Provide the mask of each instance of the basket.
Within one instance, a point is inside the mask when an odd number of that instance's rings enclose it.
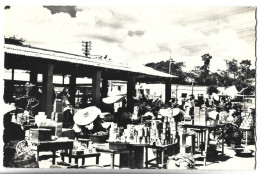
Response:
[[[242,157],[251,157],[253,152],[255,151],[251,150],[246,150],[243,148],[236,148],[235,151],[237,156]]]

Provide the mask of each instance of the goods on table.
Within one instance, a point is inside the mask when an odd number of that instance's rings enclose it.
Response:
[[[205,108],[200,109],[200,107],[195,107],[194,110],[194,125],[197,125],[206,126],[206,123],[207,119],[206,121],[207,116],[207,112]]]
[[[240,128],[245,129],[253,129],[254,127],[254,123],[253,116],[251,114],[247,113],[243,113],[243,115],[241,112],[241,115],[245,116],[243,118],[242,124],[241,122]]]
[[[122,130],[118,127],[116,123],[112,124],[110,130],[110,134],[109,141],[112,142],[126,142],[136,144],[141,144],[162,145],[166,145],[175,143],[177,139],[176,138],[177,131],[176,128],[176,123],[174,119],[175,118],[164,117],[163,121],[159,120],[151,120],[151,126],[139,125],[127,125],[126,129]]]
[[[108,138],[109,137],[108,132],[105,132],[102,131],[95,133],[91,135],[92,134],[89,135],[90,139],[94,142],[105,143]]]
[[[70,139],[75,139],[75,133],[73,129],[63,128],[62,129],[62,137],[68,137]]]
[[[177,141],[176,140],[177,129],[176,123],[174,118],[170,117],[164,117],[163,122],[159,122],[158,120],[152,120],[151,124],[150,133],[150,144],[163,145],[172,144]]]
[[[148,136],[149,127],[147,127],[143,125],[127,125],[127,128],[122,131],[121,130],[115,123],[110,129],[110,134],[109,141],[112,142],[125,142],[139,144],[147,144],[149,140],[149,134]]]
[[[39,128],[37,129],[30,129],[30,132],[29,139],[32,140],[47,141],[52,139],[51,129]]]

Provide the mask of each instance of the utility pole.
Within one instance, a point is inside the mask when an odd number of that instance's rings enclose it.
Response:
[[[172,62],[171,55],[171,51],[170,49],[170,53],[169,64],[169,74],[171,74],[171,60]]]
[[[82,50],[86,57],[88,57],[90,54],[91,47],[92,45],[91,41],[82,41],[82,46],[83,46]]]

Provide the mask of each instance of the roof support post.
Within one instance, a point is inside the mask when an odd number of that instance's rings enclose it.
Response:
[[[52,64],[48,64],[45,71],[44,70],[43,77],[43,97],[42,101],[41,106],[42,111],[44,111],[49,119],[51,118],[52,109],[53,85],[53,75],[54,65]]]
[[[101,98],[104,98],[108,96],[108,80],[106,79],[102,79],[102,83],[101,94]]]
[[[14,68],[12,68],[12,75],[11,80],[14,81]]]
[[[101,70],[99,70],[95,69],[92,75],[92,104],[98,107],[100,107],[100,90],[101,74]]]
[[[75,102],[76,88],[76,75],[73,73],[72,73],[69,80],[69,87],[70,101],[69,101],[72,106],[75,106]]]
[[[134,98],[133,98],[136,94],[136,88],[135,90],[136,82],[136,75],[130,75],[128,79],[127,86],[127,107],[129,108],[130,112],[133,112],[134,106]]]
[[[37,75],[38,77],[37,71],[33,70],[31,70],[30,73],[30,82],[34,84],[38,83],[37,82]]]
[[[169,104],[171,99],[171,78],[167,78],[165,81],[165,104]]]

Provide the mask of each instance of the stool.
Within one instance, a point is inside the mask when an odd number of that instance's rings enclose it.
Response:
[[[100,153],[97,152],[95,153],[82,154],[76,155],[78,154],[73,154],[72,153],[71,158],[74,158],[75,160],[75,164],[78,164],[78,159],[80,159],[81,157],[82,161],[82,165],[86,164],[85,163],[85,158],[96,157],[96,164],[99,164],[99,161]],[[64,157],[70,157],[68,153],[62,153],[59,155],[61,155],[61,159],[64,163]]]

